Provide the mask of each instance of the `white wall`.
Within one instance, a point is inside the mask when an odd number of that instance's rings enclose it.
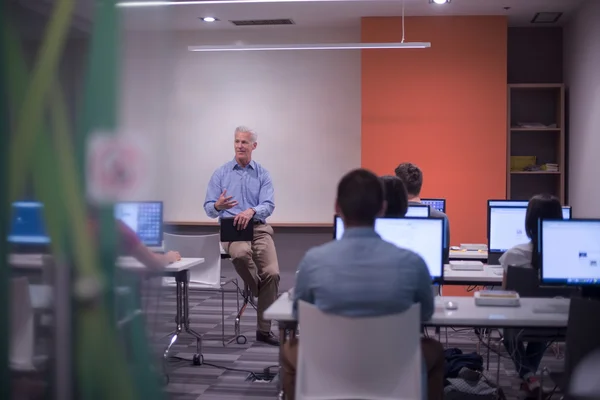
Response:
[[[242,37],[236,32],[211,33],[183,32],[160,36],[128,32],[124,55],[124,68],[122,88],[122,122],[126,131],[143,133],[157,155],[155,176],[159,183],[157,193],[165,203],[165,221],[209,221],[202,207],[209,178],[217,167],[233,158],[233,130],[238,125],[249,125],[259,133],[258,146],[253,158],[270,171],[275,185],[276,209],[270,221],[289,223],[331,223],[336,185],[343,173],[360,166],[361,93],[360,51],[289,51],[210,53],[190,53],[186,48],[191,45],[235,43],[241,39],[246,43],[299,43],[359,41],[359,31],[299,31],[280,29],[251,29]]]
[[[578,12],[568,23],[564,31],[564,57],[565,79],[569,96],[569,162],[569,201],[573,208],[575,217],[600,217],[600,89],[600,1],[588,0],[581,7]]]

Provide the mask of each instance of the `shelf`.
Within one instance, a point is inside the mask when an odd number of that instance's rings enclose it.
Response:
[[[562,89],[563,85],[564,84],[557,83],[559,84],[508,84],[509,89]]]
[[[522,175],[559,175],[562,173],[559,171],[510,171],[511,174]]]
[[[511,133],[512,132],[528,132],[526,131],[535,132],[559,132],[563,129],[559,128],[510,128]]]

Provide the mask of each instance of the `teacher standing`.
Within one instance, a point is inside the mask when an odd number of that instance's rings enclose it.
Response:
[[[257,162],[252,160],[252,152],[257,148],[257,134],[249,128],[241,126],[234,130],[234,144],[235,158],[218,168],[213,174],[208,185],[204,206],[206,214],[211,218],[234,217],[234,225],[241,229],[246,228],[250,220],[254,220],[254,236],[252,242],[225,242],[221,244],[230,256],[236,270],[239,275],[250,288],[253,294],[258,297],[257,312],[257,327],[256,340],[272,345],[279,345],[279,340],[271,333],[271,320],[264,320],[264,312],[277,298],[279,282],[279,270],[276,251],[273,239],[273,228],[265,222],[275,209],[274,198],[274,189],[269,172]]]

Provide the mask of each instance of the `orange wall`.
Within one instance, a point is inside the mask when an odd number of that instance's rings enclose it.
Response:
[[[504,198],[506,182],[507,90],[507,23],[504,17],[490,16],[478,17],[409,17],[405,19],[406,41],[429,41],[432,47],[428,49],[374,50],[362,50],[362,166],[380,174],[391,174],[399,163],[407,161],[414,162],[422,168],[424,175],[423,197],[443,197],[447,199],[447,209],[451,227],[451,243],[486,243],[486,200],[492,198]],[[401,18],[362,18],[362,42],[384,42],[401,41]]]

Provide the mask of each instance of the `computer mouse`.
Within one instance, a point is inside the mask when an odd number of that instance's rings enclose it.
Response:
[[[448,310],[456,310],[458,308],[458,304],[455,302],[451,301],[447,301],[446,303],[445,301],[445,308]]]

